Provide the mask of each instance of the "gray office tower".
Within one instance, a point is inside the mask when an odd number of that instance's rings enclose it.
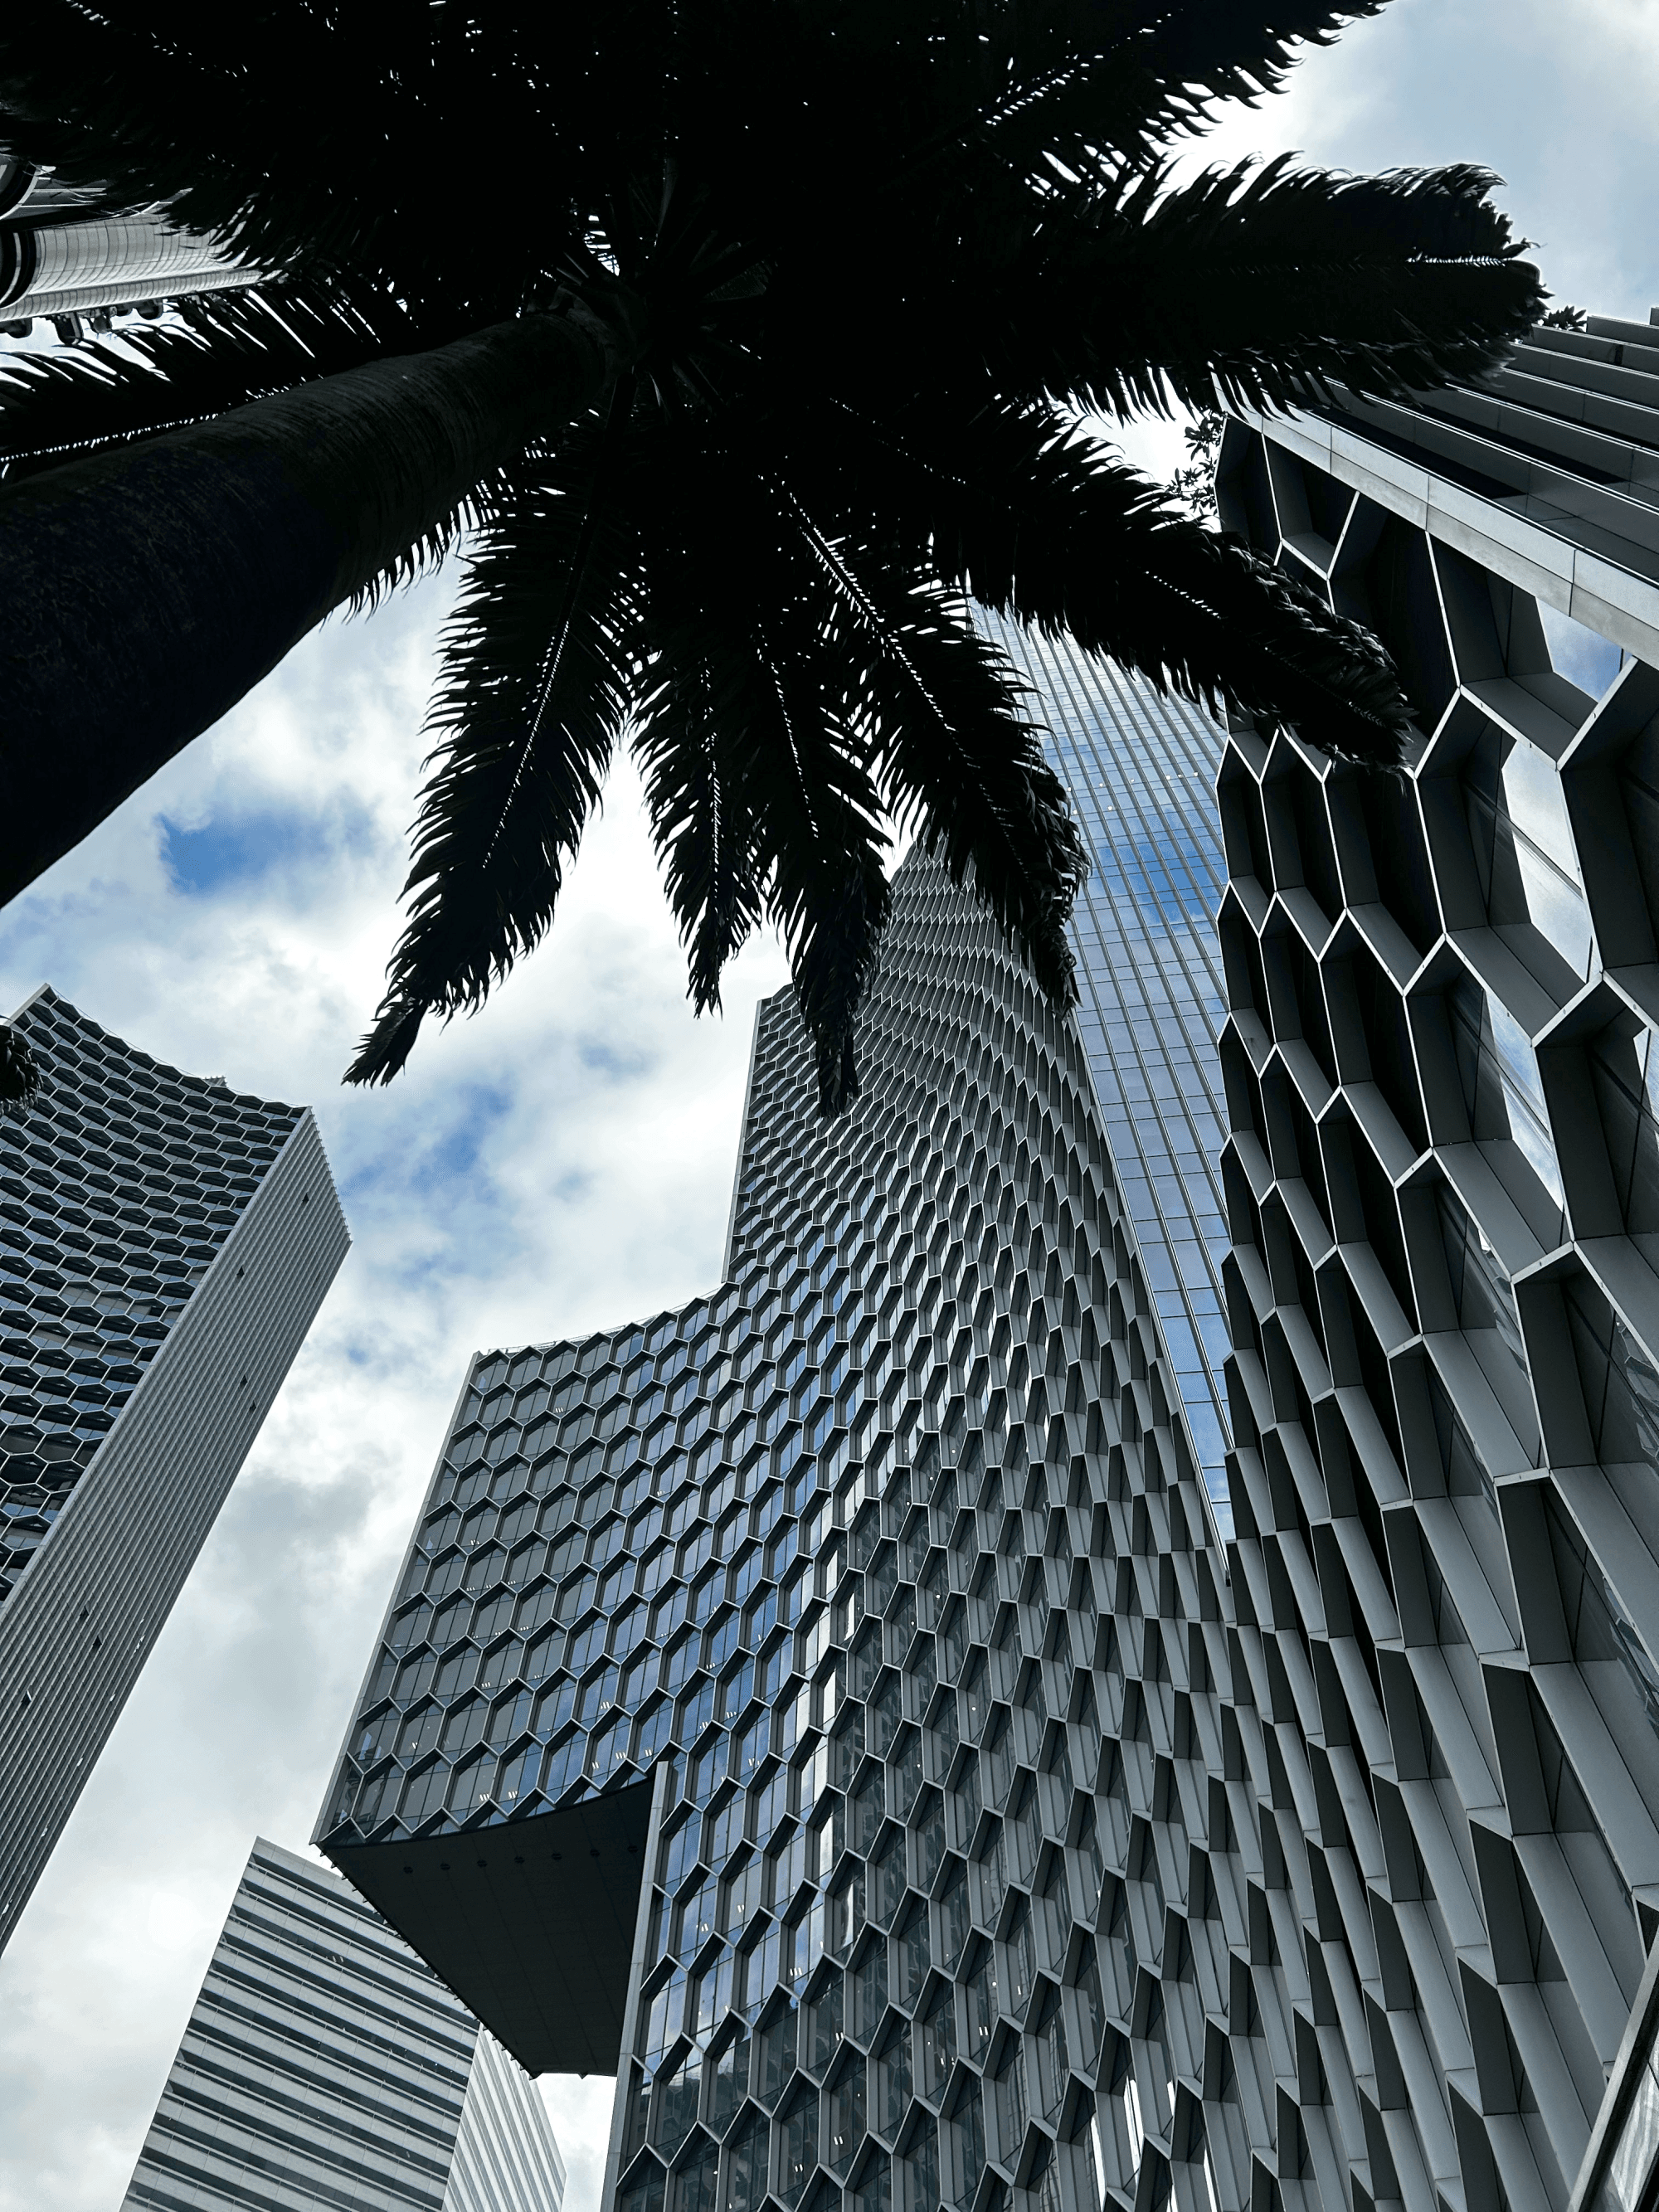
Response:
[[[1218,483],[1224,519],[1314,589],[1376,627],[1400,665],[1421,731],[1402,777],[1360,776],[1279,738],[1234,734],[1218,786],[1231,878],[1221,922],[1231,1010],[1222,1048],[1233,1131],[1228,1151],[1238,1608],[1255,1713],[1309,1837],[1279,1942],[1293,2009],[1300,2112],[1322,2109],[1329,2186],[1476,2207],[1646,2203],[1659,2127],[1650,1990],[1626,2039],[1659,1911],[1659,328],[1593,318],[1585,331],[1541,328],[1480,387],[1229,425]]]
[[[1242,729],[1221,762],[1229,1391],[1228,1536],[1176,1384],[1171,1281],[1152,1255],[1205,1194],[1152,1070],[1182,1043],[1101,916],[1142,864],[1098,826],[1127,796],[1093,739],[1097,874],[1079,931],[1090,985],[1080,1023],[1055,1023],[971,904],[914,860],[861,1036],[867,1091],[843,1123],[817,1123],[803,1033],[786,997],[759,1023],[726,1279],[714,1296],[613,1335],[482,1357],[465,1386],[322,1820],[325,1848],[532,2067],[618,2067],[608,2202],[628,2212],[1646,2212],[1659,2128],[1659,1963],[1642,1977],[1659,1911],[1659,332],[1601,322],[1544,332],[1481,388],[1231,425],[1222,453],[1224,515],[1389,641],[1419,708],[1422,738],[1406,775],[1369,777]],[[1063,758],[1073,663],[1036,656]],[[1121,714],[1103,683],[1076,720]]]
[[[561,2212],[566,2172],[538,2092],[472,2017],[337,1875],[261,1838],[253,1847],[120,2209],[126,2212]]]
[[[182,1075],[103,1030],[46,988],[14,1017],[44,1077],[33,1103],[0,1111],[0,1946],[8,1939],[345,1252],[349,1238],[310,1112],[232,1093],[222,1081]]]

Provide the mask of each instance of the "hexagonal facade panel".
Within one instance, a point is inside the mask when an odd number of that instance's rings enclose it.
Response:
[[[775,1000],[759,1029],[726,1285],[711,1298],[615,1337],[485,1358],[471,1377],[323,1819],[328,1850],[533,2063],[569,2063],[586,2005],[588,2063],[619,2068],[606,2212],[989,2212],[993,2206],[1470,2208],[1565,2207],[1625,2030],[1659,1902],[1658,1313],[1646,1206],[1656,931],[1651,854],[1659,704],[1657,351],[1634,325],[1542,333],[1482,390],[1229,428],[1221,492],[1230,522],[1385,635],[1419,706],[1424,742],[1407,776],[1370,780],[1240,730],[1222,762],[1224,1035],[1234,1538],[1223,1553],[1161,1322],[1127,1188],[1170,1119],[1173,994],[1146,1000],[1164,1086],[1113,1091],[1135,1032],[1116,978],[1096,993],[1101,1041],[1053,1022],[967,902],[914,861],[864,1039],[867,1095],[842,1125],[818,1127],[793,1010]],[[1635,2212],[1646,2044],[1616,2074],[1589,2166],[1610,2212]],[[1112,845],[1110,770],[1074,741],[1067,764],[1096,842]],[[1214,1251],[1196,1176],[1158,1188],[1161,1232]],[[1125,963],[1135,933],[1095,931],[1084,968]]]
[[[0,1943],[9,1933],[345,1249],[346,1233],[313,1123],[303,1109],[234,1094],[223,1082],[182,1075],[103,1030],[47,988],[14,1018],[43,1071],[40,1090],[28,1108],[0,1111]]]
[[[300,1109],[234,1097],[228,1090],[161,1068],[46,991],[20,1017],[18,1025],[43,1063],[46,1081],[33,1108],[0,1121],[0,1602],[9,1596],[269,1167],[300,1117]]]
[[[1659,330],[1592,319],[1586,332],[1541,329],[1483,389],[1228,426],[1219,486],[1224,518],[1305,584],[1375,626],[1400,666],[1421,732],[1404,775],[1368,777],[1249,729],[1234,732],[1218,787],[1231,878],[1220,923],[1231,1011],[1222,1049],[1233,1127],[1226,1162],[1233,1257],[1237,1674],[1276,1796],[1304,1831],[1284,1859],[1269,1939],[1291,2008],[1273,2060],[1324,2201],[1564,2206],[1575,2189],[1659,1918],[1659,1293],[1647,1199],[1659,1170],[1654,883],[1659,714]],[[1638,2142],[1607,2205],[1632,2207],[1647,2176]]]
[[[639,1822],[613,2039],[590,2063],[620,2067],[613,2192],[625,2208],[971,2203],[1013,2191],[1079,2206],[1128,2186],[1143,2160],[1202,2161],[1206,2001],[1230,1985],[1226,1935],[1191,1849],[1215,1817],[1202,1774],[1221,1741],[1215,1685],[1229,1676],[1224,1570],[1075,1027],[1047,1010],[983,917],[936,867],[911,860],[860,1042],[866,1092],[844,1121],[820,1124],[793,1000],[770,1000],[758,1026],[726,1285],[711,1297],[610,1337],[483,1357],[469,1379],[319,1832],[330,1854],[532,2065],[573,2063],[566,2027],[514,2008],[507,1980],[560,1990],[612,1899],[572,1887],[625,1844],[595,1826],[606,1806],[650,1805]],[[1219,2136],[1228,2186],[1249,2187],[1249,2165]],[[490,1947],[495,1912],[518,1931],[516,1960]]]

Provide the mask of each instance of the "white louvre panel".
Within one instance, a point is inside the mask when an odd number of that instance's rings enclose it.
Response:
[[[43,294],[30,293],[20,304],[0,311],[7,321],[29,315],[40,319],[66,314],[83,314],[102,308],[130,307],[158,297],[158,285],[151,280],[141,279],[103,283],[96,288],[95,297],[85,291],[69,290]],[[245,289],[258,281],[258,273],[234,264],[220,264],[191,276],[187,283],[173,283],[163,289],[169,293],[187,293],[191,295]]]
[[[540,2098],[530,2087],[523,2071],[486,2030],[478,2033],[442,2212],[561,2212],[567,2179],[566,2168]]]
[[[233,261],[210,241],[170,227],[158,216],[104,217],[33,228],[20,234],[21,289],[1,303],[8,320],[87,311],[155,297],[243,286],[256,281],[256,274]]]
[[[565,2171],[538,2093],[413,1954],[337,1874],[260,1838],[245,1870],[121,2207],[127,2212],[559,2212]]]

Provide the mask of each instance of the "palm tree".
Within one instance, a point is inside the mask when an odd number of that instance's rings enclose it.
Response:
[[[0,105],[20,150],[211,234],[276,276],[129,341],[8,361],[0,395],[0,625],[7,790],[0,893],[18,890],[231,704],[332,606],[361,604],[468,539],[432,715],[438,742],[416,830],[409,924],[350,1080],[388,1080],[428,1013],[471,1008],[546,929],[609,763],[624,742],[635,752],[698,1009],[717,1005],[723,964],[759,922],[780,926],[830,1113],[855,1095],[852,1026],[889,911],[883,856],[896,820],[974,886],[1054,1000],[1074,991],[1064,927],[1085,856],[1008,664],[973,629],[969,598],[1360,763],[1397,763],[1412,709],[1382,648],[1237,544],[1199,527],[1079,421],[1221,398],[1284,406],[1330,387],[1387,395],[1481,372],[1541,311],[1544,294],[1474,167],[1351,179],[1276,162],[1171,182],[1166,149],[1224,100],[1274,87],[1300,41],[1325,42],[1372,0],[618,0],[584,11],[459,0],[389,11],[347,0],[254,0],[213,27],[152,0],[45,0],[0,34]]]

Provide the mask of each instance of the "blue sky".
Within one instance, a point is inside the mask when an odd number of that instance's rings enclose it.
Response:
[[[479,1018],[424,1039],[408,1076],[383,1093],[345,1093],[337,1078],[373,1010],[394,930],[434,635],[449,590],[441,577],[360,622],[330,625],[0,920],[0,1007],[47,978],[98,1019],[170,1063],[317,1108],[356,1244],[0,1970],[0,2212],[108,2212],[118,2201],[253,1833],[302,1845],[465,1358],[476,1346],[575,1334],[683,1299],[715,1279],[726,1217],[754,999],[785,978],[776,947],[757,944],[738,966],[723,1022],[694,1022],[631,781],[615,781],[551,941]],[[1651,0],[1401,0],[1303,66],[1286,95],[1228,117],[1205,150],[1225,158],[1288,148],[1351,168],[1468,158],[1492,166],[1558,297],[1643,320],[1659,297],[1653,116],[1659,112],[1659,47]],[[545,2084],[572,2167],[571,2212],[592,2212],[602,2159],[609,2085]],[[1163,474],[1180,453],[1168,429],[1125,440]]]

